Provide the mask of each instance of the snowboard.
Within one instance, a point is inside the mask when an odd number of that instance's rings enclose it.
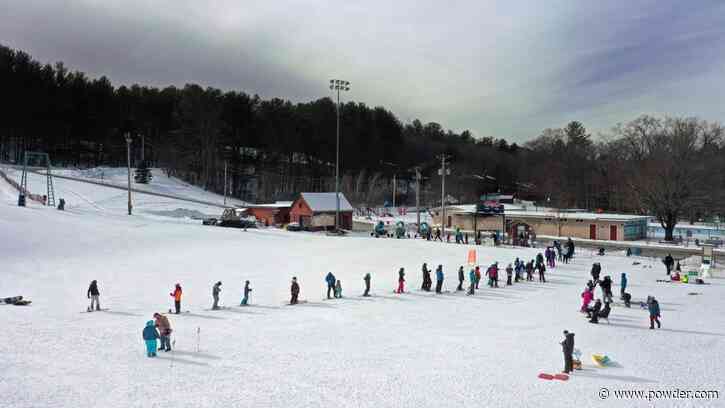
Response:
[[[102,312],[110,310],[109,308],[101,308],[100,310],[90,309],[92,310],[86,309],[87,310],[80,312],[83,313],[101,312]]]
[[[537,377],[543,380],[553,380],[568,381],[569,379],[569,375],[562,373],[556,374],[540,373]]]
[[[300,304],[304,304],[309,302],[306,300],[298,300],[297,305]],[[284,302],[283,305],[290,306],[295,306],[295,304],[292,304],[288,302]]]
[[[167,314],[176,314],[174,310],[173,309],[169,309]],[[182,310],[180,314],[189,313],[191,312],[188,310]]]

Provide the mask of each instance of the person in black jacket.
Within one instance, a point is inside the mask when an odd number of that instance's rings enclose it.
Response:
[[[363,296],[365,297],[369,297],[370,295],[369,293],[370,289],[371,279],[371,275],[370,273],[366,273],[366,274],[364,277],[365,286],[365,290]]]
[[[465,278],[463,266],[461,266],[458,271],[458,274],[459,284],[456,290],[458,291],[462,291],[463,289],[463,285]]]
[[[674,265],[674,260],[670,253],[663,259],[663,263],[664,263],[666,267],[666,271],[667,275],[670,275]]]
[[[592,280],[595,284],[599,281],[599,277],[601,272],[601,265],[598,263],[594,263],[592,266],[591,272]]]
[[[88,309],[89,312],[93,311],[95,303],[95,310],[100,311],[99,297],[100,295],[96,280],[92,280],[90,284],[87,293],[87,297],[92,300]]]
[[[591,323],[598,324],[599,313],[600,313],[602,307],[601,300],[597,299],[591,311],[590,316],[591,316],[589,322]]]
[[[291,297],[290,304],[294,305],[298,303],[298,298],[300,290],[300,288],[296,277],[292,277],[291,290]]]
[[[563,331],[565,338],[561,343],[562,347],[564,356],[564,373],[568,374],[573,371],[573,362],[574,340],[574,333],[570,333],[566,330]]]
[[[430,271],[427,267],[427,263],[424,263],[422,267],[423,279],[423,281],[421,289],[424,291],[429,291],[431,290],[432,282]]]
[[[603,297],[606,303],[607,302],[611,302],[613,298],[611,286],[612,286],[612,282],[611,277],[607,275],[604,278],[599,284],[599,285],[602,290]]]

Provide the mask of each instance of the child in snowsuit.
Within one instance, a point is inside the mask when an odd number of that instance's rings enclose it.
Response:
[[[330,272],[326,275],[325,280],[327,284],[327,298],[331,300],[331,291],[334,294],[335,285],[336,279],[332,272]]]
[[[335,298],[342,298],[342,291],[341,280],[338,279],[336,282],[335,290],[334,294]]]
[[[530,261],[530,262],[526,264],[526,273],[527,275],[526,280],[529,281],[533,281],[533,268],[534,270],[533,264],[533,260]]]
[[[464,276],[464,271],[463,266],[461,266],[458,271],[458,276],[459,284],[456,290],[458,291],[462,291],[463,289],[463,284],[465,279]]]
[[[612,282],[611,277],[607,275],[604,278],[600,283],[600,288],[602,289],[603,297],[605,301],[606,302],[611,302],[613,297],[611,288],[612,284]]]
[[[404,293],[404,286],[405,280],[404,276],[405,276],[404,268],[400,268],[399,272],[398,287],[396,291],[396,293],[400,294]]]
[[[175,313],[179,315],[181,308],[182,289],[179,283],[178,282],[175,286],[175,291],[169,294],[174,298],[175,312]]]
[[[602,305],[601,306],[601,301],[597,298],[593,307],[590,311],[590,316],[589,314],[590,319],[589,322],[592,323],[597,324]]]
[[[574,333],[570,333],[566,330],[564,330],[563,333],[565,335],[565,339],[560,343],[562,346],[564,357],[565,362],[564,367],[564,373],[568,374],[573,371],[573,363],[574,341]]]
[[[469,273],[470,286],[469,287],[468,295],[474,295],[475,293],[475,284],[476,280],[475,273],[475,269],[471,269]]]
[[[594,263],[591,270],[592,281],[596,284],[599,280],[599,278],[601,270],[601,265],[598,263]]]
[[[620,295],[622,300],[624,300],[624,295],[626,290],[627,284],[627,278],[626,273],[622,273],[621,275],[620,282]]]
[[[247,305],[249,300],[249,296],[252,290],[252,288],[250,288],[250,282],[251,281],[247,280],[245,282],[243,299],[241,301],[240,305],[243,306]]]
[[[475,288],[478,289],[479,289],[479,283],[481,279],[481,275],[480,268],[481,267],[477,266],[475,268]]]
[[[507,269],[506,267],[507,279],[507,285],[512,285],[512,281],[513,269],[511,264],[508,264]]]
[[[444,275],[442,267],[442,265],[439,265],[436,271],[436,277],[437,281],[436,286],[436,293],[440,294],[441,292],[442,294],[442,288],[444,279]]]
[[[291,297],[290,304],[297,304],[298,302],[298,297],[300,290],[300,288],[296,277],[292,277],[291,290]]]
[[[99,297],[100,295],[96,280],[92,280],[90,284],[87,292],[87,296],[91,301],[88,311],[94,311],[94,303],[95,305],[95,310],[100,311]]]
[[[154,320],[148,320],[142,332],[142,337],[146,345],[147,357],[156,357],[157,339],[160,337],[154,325]]]
[[[498,287],[498,268],[497,263],[495,263],[489,267],[486,273],[488,275],[489,279],[489,286],[493,288],[494,287]]]
[[[424,263],[422,267],[423,279],[421,290],[426,291],[430,291],[430,290],[432,283],[430,272],[430,271],[427,267],[427,263]]]
[[[167,317],[158,313],[154,313],[155,323],[159,333],[159,337],[161,344],[158,350],[163,350],[167,351],[167,352],[171,350],[170,337],[172,330],[170,326],[170,323]]]
[[[369,294],[370,288],[371,277],[370,273],[366,273],[366,274],[364,277],[365,286],[365,290],[363,295],[364,297],[368,297],[371,295]]]
[[[544,283],[546,282],[545,278],[545,274],[546,268],[543,263],[541,263],[537,265],[538,273],[539,277],[539,281]]]
[[[657,328],[661,328],[661,324],[659,320],[660,316],[660,308],[657,300],[653,296],[649,296],[647,304],[649,312],[650,318],[650,329],[654,329],[654,324],[657,323]]]
[[[221,289],[222,282],[218,280],[218,282],[214,284],[212,289],[213,303],[212,310],[216,310],[220,309],[219,304],[218,306],[219,300],[219,296]]]
[[[588,286],[583,293],[582,291],[581,298],[582,296],[582,306],[580,310],[583,313],[588,313],[589,309],[589,303],[592,301],[593,297],[593,292]]]

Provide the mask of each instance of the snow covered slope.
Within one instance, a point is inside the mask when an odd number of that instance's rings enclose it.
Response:
[[[420,264],[444,265],[447,289],[455,288],[455,270],[465,262],[469,246],[414,240],[388,240],[359,237],[340,238],[267,229],[243,231],[162,220],[143,212],[129,218],[114,204],[102,204],[99,192],[58,185],[78,194],[77,203],[67,212],[36,206],[17,208],[15,194],[0,180],[0,297],[22,295],[34,301],[30,307],[0,305],[2,373],[0,377],[0,407],[27,407],[466,407],[653,406],[645,401],[599,399],[600,389],[716,389],[722,396],[725,371],[720,357],[725,353],[725,288],[720,278],[705,286],[655,283],[666,275],[658,263],[652,269],[632,264],[633,259],[614,256],[579,258],[550,272],[547,283],[521,283],[496,289],[483,288],[474,296],[422,293],[392,294],[399,267],[406,267],[409,289],[421,286]],[[609,324],[590,325],[579,313],[580,294],[594,260],[617,281],[621,272],[627,272],[635,301],[654,295],[661,301],[663,329],[648,330],[647,312],[638,308],[613,308]],[[151,359],[145,356],[140,332],[153,313],[173,307],[169,293],[177,281],[184,287],[183,308],[191,313],[171,316],[176,351]],[[539,371],[556,372],[562,369],[562,329],[576,332],[576,345],[584,354],[585,370],[578,372],[567,382],[537,380]],[[535,250],[516,248],[478,248],[479,264],[512,262],[515,257],[534,258]],[[330,270],[341,279],[346,299],[322,301],[325,274]],[[104,312],[86,313],[86,289],[91,279],[98,279]],[[298,276],[305,305],[287,306],[290,277]],[[211,285],[222,280],[222,303],[230,309],[211,312]],[[656,406],[722,406],[722,401],[659,401]],[[596,369],[589,356],[596,352],[607,353],[618,366]],[[243,281],[249,279],[253,287],[251,307],[238,308]],[[374,297],[361,299],[362,277],[371,272]],[[170,211],[171,207],[150,201],[140,206]],[[93,197],[86,205],[80,196]],[[111,192],[106,203],[116,203]]]

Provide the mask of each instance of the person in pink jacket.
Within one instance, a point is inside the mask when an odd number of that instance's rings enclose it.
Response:
[[[587,313],[589,303],[593,300],[594,295],[592,291],[588,288],[586,288],[584,292],[581,295],[582,299],[582,303],[581,312],[583,313]]]

